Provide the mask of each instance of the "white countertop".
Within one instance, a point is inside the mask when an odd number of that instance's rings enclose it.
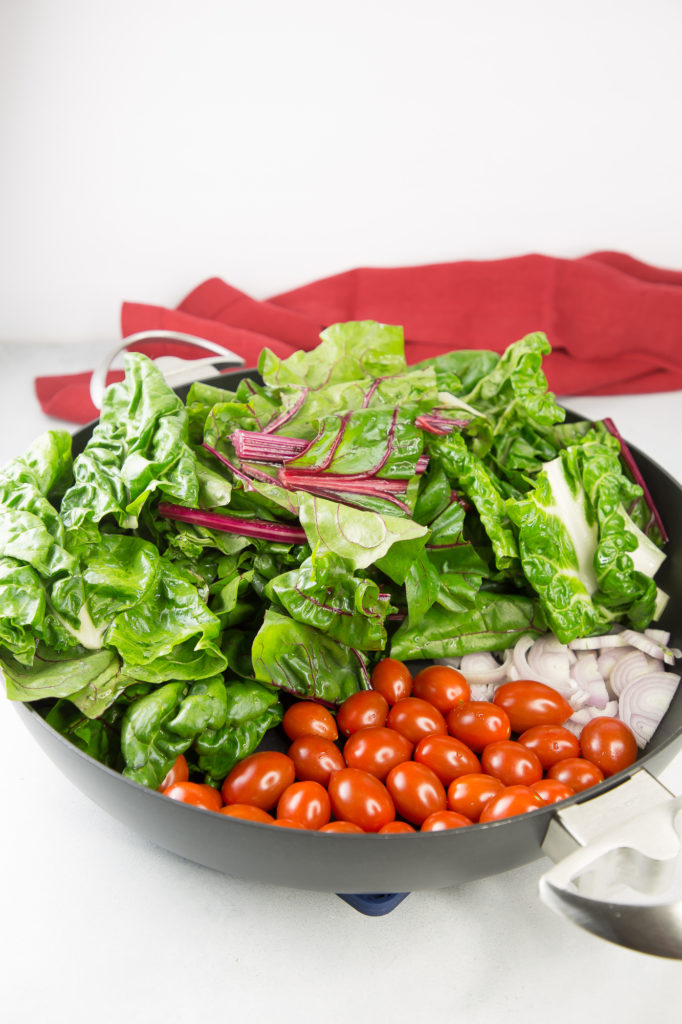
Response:
[[[507,1020],[525,1023],[551,1006],[553,1024],[571,1024],[578,1019],[671,1022],[677,1019],[680,965],[611,946],[555,916],[539,902],[536,883],[548,860],[454,889],[412,894],[389,916],[373,919],[360,915],[335,896],[253,884],[206,870],[156,847],[107,816],[62,777],[28,735],[9,703],[0,702],[0,742],[3,753],[3,840],[0,846],[0,910],[5,941],[0,984],[5,1019],[13,1024],[39,1020],[112,1023],[128,1018],[156,1022],[194,1017],[265,1021],[275,1014],[282,1021],[320,1020],[369,1022],[377,1019],[451,1021],[463,1014],[473,1024],[494,1024],[503,1012]],[[41,414],[31,391],[34,374],[87,369],[100,353],[94,346],[0,345],[4,401],[0,411],[0,460],[15,454],[43,428],[57,425]],[[589,416],[611,415],[624,435],[682,480],[682,392],[614,398],[571,398],[566,403]],[[682,756],[678,756],[665,778],[682,790]]]

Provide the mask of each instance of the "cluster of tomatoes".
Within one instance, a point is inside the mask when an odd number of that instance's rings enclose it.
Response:
[[[553,689],[537,681],[510,681],[497,688],[492,702],[471,700],[470,688],[464,676],[453,668],[432,664],[413,677],[404,663],[388,658],[378,663],[372,675],[372,689],[353,694],[339,708],[335,717],[317,702],[298,701],[285,712],[282,725],[291,743],[287,754],[265,750],[248,756],[231,770],[220,789],[189,781],[185,759],[180,757],[160,788],[166,795],[232,816],[287,827],[324,831],[387,833],[443,830],[510,817],[558,802],[633,764],[638,753],[634,735],[625,723],[610,717],[593,718],[583,729],[579,738],[563,726],[573,711],[565,699]]]

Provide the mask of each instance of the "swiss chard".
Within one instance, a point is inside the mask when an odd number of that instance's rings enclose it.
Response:
[[[546,630],[546,624],[538,603],[530,598],[514,594],[503,594],[480,590],[474,606],[457,612],[435,603],[419,622],[407,622],[400,626],[391,643],[391,657],[401,659],[454,657],[483,650],[498,651],[510,647],[524,634],[538,635]]]
[[[225,722],[217,728],[209,726],[198,734],[194,745],[200,770],[204,772],[208,783],[218,785],[237,762],[255,750],[266,732],[281,721],[283,711],[277,695],[271,689],[252,680],[229,683],[225,689]]]
[[[188,573],[162,557],[153,585],[139,602],[118,614],[107,631],[105,643],[119,650],[129,673],[144,681],[197,678],[215,674],[225,668],[225,660],[219,649],[220,621],[208,608],[199,596],[195,582]]]
[[[208,782],[222,780],[237,759],[254,750],[265,731],[282,718],[277,694],[254,681],[226,683],[220,675],[193,684],[171,683],[158,687],[132,704],[126,711],[121,732],[121,747],[126,766],[124,772],[128,777],[157,789],[180,752],[195,750],[200,769],[206,773]]]
[[[325,419],[316,437],[303,452],[287,460],[287,469],[307,470],[312,472],[355,475],[365,477],[377,477],[389,480],[409,478],[417,472],[417,465],[423,449],[423,436],[409,411],[384,407],[372,407]]]
[[[296,570],[285,573],[270,580],[265,589],[266,597],[282,605],[294,620],[322,630],[334,639],[348,646],[370,651],[381,651],[385,646],[387,638],[385,627],[386,616],[392,609],[387,595],[382,595],[376,582],[353,576],[345,560],[331,553],[313,555]]]
[[[300,521],[311,549],[321,551],[330,551],[346,559],[354,569],[366,568],[386,554],[394,543],[423,536],[427,533],[427,529],[409,519],[352,508],[346,505],[301,492],[299,510]]]
[[[73,528],[88,522],[97,523],[110,516],[122,527],[133,528],[137,525],[141,509],[156,490],[167,500],[197,504],[199,488],[195,457],[189,445],[189,429],[186,409],[181,400],[166,384],[161,373],[151,360],[139,353],[127,353],[125,357],[126,375],[125,380],[106,389],[99,420],[85,449],[74,461],[73,470],[75,482],[66,492],[61,503],[61,516],[68,527]]]
[[[252,647],[253,672],[257,680],[298,696],[316,700],[331,706],[339,705],[352,693],[369,686],[369,676],[364,658],[359,651],[341,644],[320,630],[296,621],[269,608]]]
[[[24,702],[50,698],[68,697],[89,717],[97,717],[133,679],[121,677],[121,661],[114,651],[108,650],[87,651],[82,648],[75,648],[65,653],[53,652],[39,645],[32,665],[24,665],[5,653],[0,656],[0,672],[4,678],[7,695],[12,699]]]
[[[616,618],[624,618],[637,629],[643,629],[654,616],[659,595],[653,577],[664,557],[659,548],[639,531],[627,514],[625,504],[642,492],[623,475],[618,457],[617,442],[607,444],[594,441],[571,446],[544,467],[533,490],[522,498],[507,503],[507,510],[518,529],[521,558],[525,576],[539,596],[551,627],[561,642],[605,631]]]
[[[372,320],[334,324],[320,334],[320,343],[313,351],[299,351],[282,361],[266,348],[262,353],[259,362],[259,370],[268,388],[283,390],[305,386],[315,389],[365,380],[370,384],[375,379],[406,371],[402,327],[379,324]]]
[[[502,570],[512,568],[518,559],[518,547],[505,506],[505,501],[495,478],[476,454],[470,451],[461,435],[455,434],[433,442],[441,463],[452,480],[476,509],[494,551],[497,567]]]

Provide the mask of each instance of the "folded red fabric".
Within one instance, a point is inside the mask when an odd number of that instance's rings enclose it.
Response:
[[[217,278],[206,281],[189,294],[176,310],[126,301],[122,308],[122,337],[146,330],[172,329],[217,342],[242,356],[251,367],[265,345],[284,358],[298,348],[309,350],[317,344],[321,329],[333,322],[368,319],[404,325],[408,363],[460,348],[501,350],[530,331],[545,331],[553,348],[544,365],[551,390],[561,395],[635,393],[682,389],[682,272],[660,269],[615,252],[600,252],[572,260],[534,254],[493,261],[469,261],[400,268],[360,268],[329,277],[260,302]],[[97,413],[89,398],[89,373],[37,378],[36,394],[45,413],[76,423],[89,422]],[[157,341],[133,346],[153,357],[163,354],[194,358],[207,353],[188,345]],[[113,372],[109,380],[120,379],[121,373]]]

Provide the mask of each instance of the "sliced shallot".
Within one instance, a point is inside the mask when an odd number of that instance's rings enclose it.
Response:
[[[555,681],[559,683],[566,683],[569,678],[571,666],[576,661],[576,655],[556,638],[553,633],[547,633],[537,639],[527,653],[527,662],[531,669],[540,675],[543,680],[554,686]]]
[[[610,688],[618,698],[629,683],[645,675],[650,671],[645,655],[641,651],[633,650],[622,658],[618,662],[613,668],[610,675]]]
[[[438,658],[438,663],[458,667],[470,682],[472,700],[492,700],[497,686],[508,681],[526,679],[542,682],[554,688],[570,703],[573,713],[564,726],[578,737],[586,723],[597,717],[618,717],[632,728],[640,748],[648,742],[666,710],[677,687],[680,677],[665,670],[663,652],[670,637],[665,631],[649,630],[643,635],[616,626],[613,632],[604,636],[587,638],[564,645],[551,633],[535,639],[528,635],[521,637],[514,647],[504,652],[504,661],[488,652],[473,653],[459,658]],[[669,651],[673,657],[682,656],[678,651]]]
[[[500,665],[491,652],[482,652],[467,654],[461,657],[459,668],[471,686],[498,685],[502,683],[507,679],[508,669],[512,662],[513,654],[512,650],[506,650],[504,660]]]
[[[522,635],[516,643],[513,649],[513,663],[509,673],[509,678],[514,680],[525,679],[531,679],[544,682],[543,679],[538,678],[537,674],[533,674],[526,657],[528,651],[532,646],[535,641],[533,637],[529,635]]]
[[[563,727],[566,728],[575,735],[579,737],[582,730],[585,725],[594,718],[599,717],[617,717],[618,713],[618,701],[610,701],[603,710],[595,707],[584,707],[576,711],[567,722],[565,722]]]
[[[668,646],[670,639],[670,632],[664,630],[649,628],[644,630],[643,635],[647,636],[656,642],[664,646]]]
[[[670,665],[674,664],[676,657],[682,656],[682,652],[670,649],[662,643],[645,634],[626,629],[620,634],[629,645],[636,648],[651,657],[659,659]]]
[[[632,729],[639,747],[643,747],[648,743],[668,708],[681,677],[672,673],[655,672],[632,679],[621,692],[619,700],[619,718]]]
[[[623,640],[620,632],[611,632],[611,633],[595,636],[578,638],[569,642],[568,647],[573,650],[600,650],[612,647],[621,647],[625,645],[627,641]]]
[[[471,684],[470,689],[471,690],[470,697],[471,701],[492,701],[496,687],[496,684]]]
[[[455,669],[459,669],[461,661],[461,657],[442,657],[444,658],[434,659],[435,664],[445,665],[451,667]]]
[[[610,689],[610,676],[614,667],[623,657],[632,652],[632,648],[626,647],[619,647],[615,648],[607,648],[600,651],[597,657],[598,670]]]
[[[598,681],[603,683],[604,681],[598,667],[597,657],[593,651],[588,652],[580,652],[577,657],[576,661],[571,670],[571,676],[577,683],[583,686],[591,682]]]

